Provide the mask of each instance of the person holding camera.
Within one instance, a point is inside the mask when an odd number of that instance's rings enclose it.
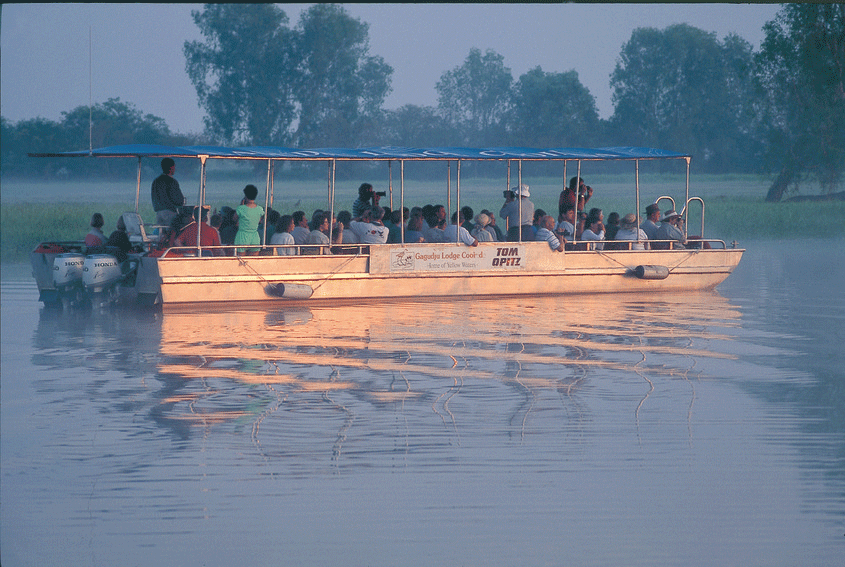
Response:
[[[529,187],[526,183],[503,192],[505,202],[500,211],[500,217],[506,220],[507,232],[507,241],[515,242],[520,241],[533,241],[535,237],[533,229],[534,205],[529,199],[530,195]]]
[[[366,208],[373,206],[377,206],[381,197],[386,195],[386,192],[375,192],[372,185],[368,183],[362,183],[358,190],[359,197],[353,202],[352,213],[353,218],[357,218],[361,216]]]
[[[577,211],[584,211],[586,205],[593,193],[593,188],[586,185],[584,181],[579,177],[574,177],[570,179],[569,186],[561,192],[559,200],[559,215],[563,214],[564,208],[568,205],[575,207],[577,200]]]

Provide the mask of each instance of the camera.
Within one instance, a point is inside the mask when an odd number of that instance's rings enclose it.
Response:
[[[508,200],[513,200],[517,197],[516,196],[515,192],[510,190],[507,190],[503,191],[503,197]]]
[[[379,192],[375,192],[375,195],[383,197],[386,196],[386,192],[384,191],[377,191]]]

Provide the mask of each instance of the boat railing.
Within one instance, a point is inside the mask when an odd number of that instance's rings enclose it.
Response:
[[[199,248],[195,246],[173,246],[164,248],[162,253],[157,256],[161,258],[171,257],[198,257],[198,252],[201,257],[214,257],[221,258],[239,256],[262,256],[289,257],[323,255],[369,255],[371,246],[367,244],[329,245],[307,245],[236,245],[204,246]],[[285,250],[294,249],[296,254],[277,254],[280,249]],[[245,249],[258,249],[258,254],[245,254],[241,252]],[[222,251],[222,254],[215,254],[214,251]]]
[[[663,200],[669,200],[671,204],[671,210],[676,210],[675,202],[674,198],[668,195],[664,195],[657,198],[654,203],[659,205],[659,203]]]
[[[700,229],[698,237],[703,238],[704,236],[704,227],[705,209],[705,205],[704,200],[700,197],[695,196],[689,198],[686,203],[683,210],[680,212],[681,216],[688,219],[687,213],[689,206],[691,202],[695,201],[699,202],[701,206],[700,219]],[[687,222],[687,232],[689,225]]]

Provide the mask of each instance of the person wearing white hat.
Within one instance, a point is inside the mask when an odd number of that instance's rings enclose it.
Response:
[[[529,186],[525,183],[504,192],[505,202],[500,211],[500,217],[506,220],[507,228],[507,241],[534,241],[533,223],[535,205],[528,198],[530,194]]]
[[[481,213],[475,217],[475,225],[470,233],[478,242],[491,242],[495,241],[494,233],[486,228],[490,222],[488,215]]]
[[[673,248],[685,248],[685,237],[683,231],[679,228],[683,218],[674,210],[667,210],[663,216],[660,226],[657,231],[656,240],[671,240]]]
[[[647,245],[648,238],[646,234],[642,229],[637,227],[637,216],[633,213],[629,213],[620,220],[620,228],[617,233],[615,239],[617,241],[635,241],[631,246],[631,250],[645,250]]]

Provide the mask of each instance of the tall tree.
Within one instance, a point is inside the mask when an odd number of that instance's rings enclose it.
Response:
[[[378,117],[385,98],[390,91],[390,80],[393,70],[381,57],[369,55],[368,24],[351,17],[341,6],[334,4],[315,4],[302,14],[296,30],[295,54],[298,72],[294,87],[299,113],[299,121],[295,139],[300,146],[358,144],[362,134]]]
[[[490,141],[492,128],[503,119],[510,103],[511,86],[513,82],[511,70],[504,66],[504,57],[492,50],[487,50],[483,55],[479,49],[473,48],[462,65],[444,73],[436,85],[439,98],[437,107],[449,123],[465,133],[465,143],[482,144]]]
[[[457,134],[446,122],[434,107],[426,106],[418,106],[409,104],[394,110],[388,110],[384,112],[380,127],[381,139],[379,145],[387,145],[417,147],[440,146],[448,146],[457,143]]]
[[[769,144],[769,165],[779,173],[767,196],[767,201],[779,201],[792,183],[796,185],[803,178],[815,179],[829,193],[841,182],[845,171],[845,64],[845,4],[787,4],[779,11],[775,19],[763,26],[766,35],[757,58],[757,74],[763,99],[761,123],[767,126],[766,138]]]
[[[205,122],[206,132],[221,143],[263,145],[285,145],[289,140],[289,129],[295,118],[295,107],[291,85],[296,81],[295,66],[292,62],[293,34],[287,26],[288,18],[284,11],[271,4],[206,4],[202,11],[192,11],[193,18],[205,38],[205,42],[195,41],[185,43],[186,70],[197,92],[200,106],[206,110]]]
[[[595,99],[580,82],[576,71],[561,73],[546,73],[538,66],[520,77],[514,86],[512,105],[508,118],[508,131],[513,144],[543,147],[588,146],[595,143],[600,125]]]
[[[733,35],[720,44],[715,35],[685,24],[676,24],[661,30],[650,28],[637,28],[623,48],[618,63],[611,76],[614,106],[611,128],[621,142],[636,145],[649,145],[683,150],[701,158],[703,167],[712,171],[726,170],[733,163],[745,163],[750,156],[737,157],[730,148],[745,147],[743,131],[738,119],[742,105],[750,105],[752,101],[750,83],[742,81],[741,73],[750,74],[752,56],[750,45]]]

